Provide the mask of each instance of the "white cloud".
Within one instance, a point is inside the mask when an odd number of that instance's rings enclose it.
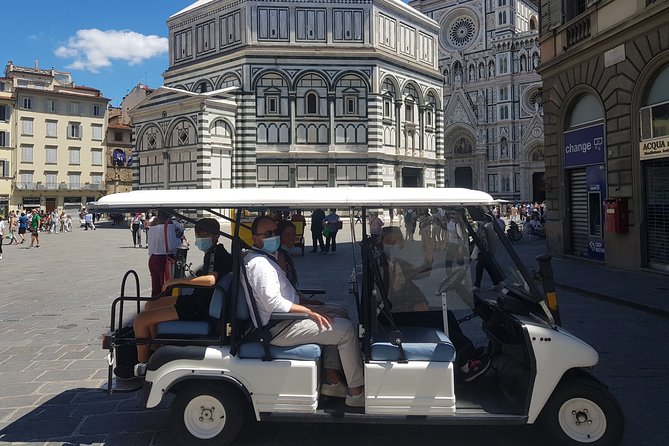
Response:
[[[168,42],[167,38],[152,35],[148,36],[127,30],[111,30],[103,31],[96,29],[85,29],[77,31],[76,35],[69,38],[67,44],[56,49],[55,53],[58,57],[71,59],[75,60],[66,68],[80,70],[88,70],[92,72],[97,72],[102,68],[111,66],[113,60],[127,61],[131,65],[139,64],[147,59],[162,55],[168,51]]]

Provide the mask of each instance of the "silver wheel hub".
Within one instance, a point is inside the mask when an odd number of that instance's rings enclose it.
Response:
[[[588,399],[580,398],[573,398],[564,402],[559,411],[558,416],[558,420],[561,428],[566,435],[572,439],[584,443],[592,443],[602,438],[606,432],[607,424],[606,416],[600,407],[594,402]]]
[[[217,398],[207,395],[201,395],[192,399],[188,404],[184,410],[184,424],[188,431],[195,437],[199,439],[210,439],[215,437],[223,431],[227,420],[225,409],[222,404]]]

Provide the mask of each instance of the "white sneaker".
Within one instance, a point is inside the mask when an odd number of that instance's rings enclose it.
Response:
[[[320,392],[322,396],[323,395],[338,398],[347,398],[347,386],[341,381],[335,384],[331,384],[326,382],[322,383]]]
[[[358,395],[354,395],[348,394],[346,396],[345,404],[350,407],[365,407],[365,392],[363,391],[362,393]]]
[[[140,363],[142,362],[135,364],[134,369],[134,376],[138,377],[142,377],[146,375],[146,370],[147,366],[146,363]]]

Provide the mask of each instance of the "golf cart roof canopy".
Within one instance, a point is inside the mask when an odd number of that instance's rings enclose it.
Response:
[[[414,208],[454,205],[487,205],[494,204],[495,200],[485,192],[459,188],[372,188],[356,187],[322,188],[256,188],[177,190],[144,190],[113,194],[103,197],[95,203],[95,209],[102,211],[109,209],[139,210],[144,209],[209,209],[232,208],[338,208],[358,207],[379,208]]]

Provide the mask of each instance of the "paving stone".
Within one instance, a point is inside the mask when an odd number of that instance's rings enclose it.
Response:
[[[15,396],[28,395],[32,394],[39,388],[40,384],[38,383],[10,383],[2,386],[2,396]]]
[[[118,407],[120,402],[112,400],[103,402],[99,402],[83,403],[72,405],[73,409],[70,414],[71,416],[76,417],[82,417],[91,415],[113,413]]]
[[[110,435],[106,438],[105,442],[105,446],[146,446],[151,445],[154,437],[156,433],[150,432],[144,433],[134,433],[130,434]]]
[[[44,397],[40,395],[19,395],[12,397],[0,397],[0,408],[17,408],[21,407],[34,406],[38,404]]]
[[[81,369],[53,370],[44,372],[36,381],[44,382],[47,381],[79,381],[88,380],[97,373],[98,369],[89,369],[83,368]]]
[[[58,437],[65,437],[70,435],[75,431],[81,420],[76,418],[68,417],[62,417],[46,419],[31,413],[24,416],[18,420],[10,423],[2,431],[2,440],[13,442],[36,442],[40,441],[45,442]]]

